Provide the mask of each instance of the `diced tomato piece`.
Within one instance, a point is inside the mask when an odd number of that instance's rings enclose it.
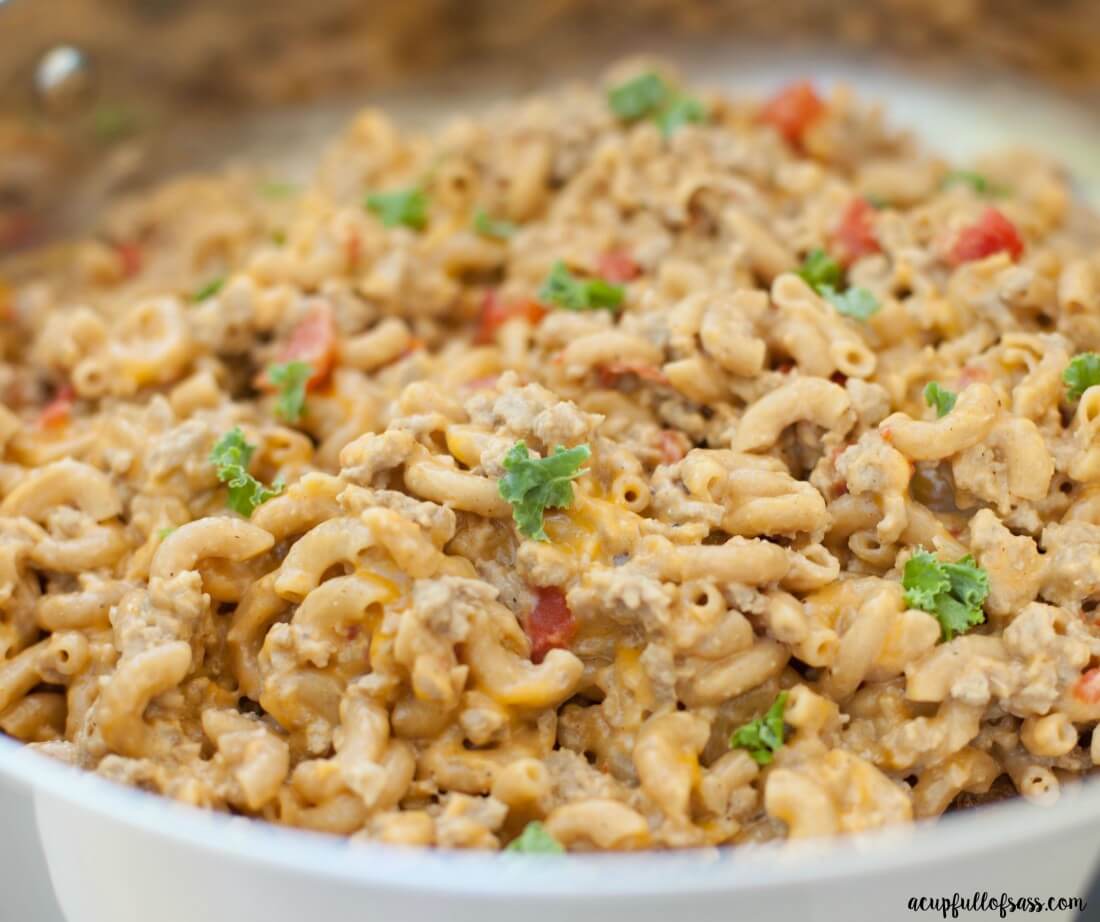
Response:
[[[961,390],[975,382],[988,380],[990,376],[988,370],[980,367],[966,365],[961,368],[958,380],[958,389]]]
[[[659,434],[657,442],[660,455],[664,464],[673,464],[683,459],[691,446],[689,441],[684,434],[676,430],[662,429]]]
[[[1074,697],[1086,704],[1094,705],[1100,702],[1100,668],[1093,668],[1083,673],[1075,683],[1072,690]]]
[[[626,252],[618,250],[614,250],[602,254],[599,258],[597,267],[599,276],[608,281],[615,283],[623,283],[631,281],[639,276],[641,269],[637,262]]]
[[[846,266],[865,256],[880,252],[881,247],[874,233],[872,221],[875,209],[863,198],[859,196],[851,201],[843,214],[834,234],[834,239],[840,252],[841,260]]]
[[[538,587],[536,604],[526,621],[525,630],[531,642],[531,658],[534,663],[540,663],[548,652],[553,649],[567,648],[575,636],[577,629],[575,618],[569,608],[562,590],[556,587]]]
[[[624,375],[633,375],[642,380],[653,383],[667,385],[668,381],[667,377],[661,369],[655,366],[638,362],[610,362],[598,367],[598,375],[602,387],[614,387]]]
[[[31,244],[34,240],[38,227],[34,216],[28,210],[18,210],[5,214],[0,212],[0,253],[10,250],[15,250]]]
[[[352,229],[348,234],[344,244],[345,252],[345,259],[349,271],[355,271],[359,264],[361,253],[361,239],[357,230]]]
[[[114,243],[114,248],[119,260],[124,278],[131,278],[135,276],[141,271],[143,264],[143,253],[141,247],[136,243]]]
[[[487,344],[493,342],[500,327],[510,320],[517,318],[524,318],[532,325],[536,325],[547,315],[547,309],[535,301],[527,299],[511,302],[504,302],[495,290],[488,290],[484,295],[474,340],[475,344]]]
[[[306,361],[312,366],[313,371],[307,382],[307,389],[312,391],[323,387],[327,381],[336,359],[337,344],[335,322],[331,306],[327,302],[317,301],[295,327],[275,359],[276,364],[294,361]],[[265,370],[257,377],[257,386],[269,390],[275,389]]]
[[[982,214],[976,222],[963,228],[959,233],[948,255],[949,262],[956,266],[971,261],[980,260],[998,252],[1007,251],[1014,261],[1023,254],[1024,244],[1015,226],[997,208],[989,206]]]
[[[483,390],[491,388],[497,383],[500,375],[493,375],[489,376],[476,378],[464,383],[464,387],[471,390]]]
[[[765,104],[759,115],[760,121],[774,126],[789,143],[796,146],[801,144],[806,131],[812,123],[819,119],[827,108],[809,81],[804,80],[792,84],[784,88]]]
[[[76,396],[75,391],[70,383],[66,383],[59,388],[51,401],[40,411],[37,421],[38,427],[42,429],[58,428],[68,423]]]

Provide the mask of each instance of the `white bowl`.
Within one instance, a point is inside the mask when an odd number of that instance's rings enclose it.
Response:
[[[552,857],[404,849],[356,843],[190,808],[71,769],[0,738],[0,816],[5,818],[0,850],[0,917],[6,922],[377,922],[632,922],[766,920],[770,922],[869,922],[942,917],[940,911],[912,912],[911,899],[967,897],[987,891],[991,898],[1070,898],[1084,895],[1100,860],[1100,783],[1067,784],[1058,803],[1044,808],[1017,801],[952,815],[937,823],[836,841],[771,848]],[[1055,920],[1097,917],[1066,909],[1027,917]],[[1004,918],[995,910],[958,915],[968,920]]]

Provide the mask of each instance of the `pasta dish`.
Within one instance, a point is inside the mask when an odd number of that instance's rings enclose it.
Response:
[[[693,847],[844,834],[911,822],[1014,794],[1045,804],[1100,764],[1100,637],[1093,614],[1100,589],[1100,229],[1057,166],[1015,149],[954,170],[848,91],[795,83],[768,99],[729,99],[637,62],[619,65],[598,88],[572,87],[452,122],[431,138],[399,132],[381,111],[366,110],[326,152],[306,185],[243,169],[185,178],[118,203],[90,238],[12,261],[6,276],[0,374],[0,731],[55,759],[190,804],[323,832],[400,844],[539,852]]]

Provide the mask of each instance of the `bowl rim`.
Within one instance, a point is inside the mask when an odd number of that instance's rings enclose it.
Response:
[[[36,809],[56,807],[50,799],[110,824],[131,828],[178,847],[204,851],[208,856],[365,888],[481,896],[573,897],[582,892],[585,898],[667,896],[686,893],[743,892],[818,881],[833,883],[900,871],[906,873],[919,865],[943,864],[1100,824],[1100,778],[1063,785],[1058,803],[1040,808],[1019,799],[953,814],[939,820],[835,839],[743,847],[552,856],[399,847],[296,829],[182,804],[164,796],[131,788],[44,756],[0,735],[0,779],[30,791]]]

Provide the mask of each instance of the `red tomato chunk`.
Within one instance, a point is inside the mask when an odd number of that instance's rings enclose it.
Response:
[[[524,318],[533,326],[538,324],[547,313],[546,308],[534,301],[526,299],[509,303],[502,300],[496,291],[490,290],[485,293],[483,300],[477,328],[474,338],[475,344],[488,344],[493,342],[500,327],[510,320],[517,318]]]
[[[573,615],[568,606],[563,592],[558,587],[538,587],[536,604],[526,621],[525,629],[531,642],[531,661],[539,664],[550,650],[555,649],[567,648],[576,634],[577,625]]]
[[[826,107],[810,82],[804,80],[787,86],[765,104],[759,116],[760,121],[772,125],[792,145],[801,145],[806,130],[825,112]]]
[[[307,389],[312,391],[323,387],[327,381],[336,359],[337,340],[334,316],[331,306],[324,302],[317,302],[295,327],[278,354],[277,363],[296,361],[308,362],[314,370],[307,382]],[[259,376],[258,385],[268,390],[275,390],[265,371]]]
[[[881,247],[874,233],[872,220],[874,213],[873,207],[863,198],[854,198],[847,207],[834,233],[834,238],[844,264],[848,265],[865,256],[880,252]]]
[[[38,427],[44,429],[58,428],[69,423],[72,408],[75,401],[76,394],[71,384],[65,383],[57,392],[53,399],[40,411],[37,421]]]
[[[1006,252],[1016,261],[1022,254],[1024,245],[1015,226],[996,207],[988,207],[976,222],[963,228],[959,233],[949,253],[949,261],[956,266],[964,263],[983,259],[997,252]]]
[[[1073,695],[1079,700],[1087,704],[1094,705],[1100,702],[1100,668],[1094,668],[1083,673],[1073,686]]]
[[[639,266],[628,253],[621,251],[610,251],[600,256],[597,269],[600,277],[610,282],[617,283],[625,283],[637,278],[641,271]]]

